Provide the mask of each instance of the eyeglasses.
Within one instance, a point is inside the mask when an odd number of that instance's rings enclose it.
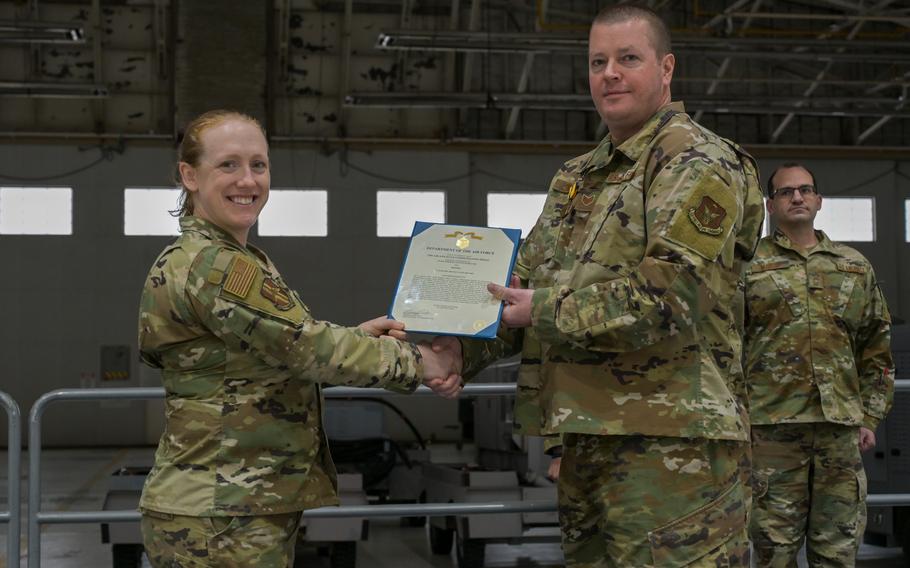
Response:
[[[815,195],[817,194],[816,186],[809,184],[793,187],[779,187],[772,195],[772,197],[776,197],[780,196],[788,200],[792,199],[795,192],[798,190],[802,196]]]

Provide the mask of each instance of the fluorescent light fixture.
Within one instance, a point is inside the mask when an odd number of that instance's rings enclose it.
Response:
[[[90,98],[106,98],[110,95],[106,85],[98,84],[63,83],[21,82],[14,82],[0,81],[0,96],[7,96],[37,98],[75,98],[79,99]]]
[[[80,44],[85,42],[84,28],[67,23],[58,23],[27,21],[0,21],[0,44],[9,43],[34,43],[57,44]]]
[[[861,63],[893,64],[910,61],[906,42],[890,42],[886,45],[877,42],[850,42],[845,50],[835,50],[829,41],[818,40],[811,42],[781,38],[673,37],[673,51],[678,54],[691,54],[699,57],[714,56],[755,59],[819,61],[851,61]],[[379,32],[375,46],[379,50],[397,50],[498,53],[559,53],[583,55],[587,53],[588,34],[468,31],[464,30],[388,30]],[[805,49],[795,50],[796,46]]]
[[[397,30],[379,33],[376,45],[377,49],[390,50],[446,51],[469,52],[523,53],[532,52],[539,53],[556,52],[581,53],[587,50],[587,35],[574,34],[570,36],[557,34],[542,34],[464,31],[457,30],[445,31]]]
[[[592,105],[590,94],[535,93],[494,93],[474,92],[470,93],[408,92],[354,92],[345,97],[345,106],[385,108],[476,108],[481,109],[521,107],[530,109],[559,110],[591,110]]]

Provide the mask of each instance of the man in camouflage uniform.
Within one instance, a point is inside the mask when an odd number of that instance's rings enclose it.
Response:
[[[769,177],[767,209],[777,228],[773,235],[762,239],[747,273],[746,375],[752,426],[755,491],[751,533],[758,566],[794,566],[805,536],[810,566],[853,566],[865,524],[866,479],[859,451],[875,446],[874,431],[890,407],[893,396],[893,364],[890,352],[890,317],[871,265],[858,251],[830,240],[823,232],[814,230],[814,220],[823,202],[813,175],[802,165],[787,162]]]
[[[521,434],[562,436],[564,444],[559,484],[559,511],[566,562],[571,567],[636,566],[748,566],[748,426],[741,361],[744,261],[752,256],[764,218],[755,162],[737,146],[696,124],[669,95],[674,62],[667,28],[652,11],[620,4],[601,11],[590,28],[589,79],[593,102],[611,132],[594,151],[568,161],[552,180],[543,212],[521,248],[512,287],[489,286],[492,293],[504,300],[503,322],[514,329],[495,342],[462,342],[466,377],[494,359],[520,348],[523,354],[515,416]]]

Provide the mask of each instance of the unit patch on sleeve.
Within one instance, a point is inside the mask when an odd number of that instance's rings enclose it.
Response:
[[[689,220],[694,224],[697,230],[703,233],[716,236],[723,232],[722,223],[727,214],[725,209],[709,196],[703,196],[701,200],[697,206],[688,208],[688,214]]]
[[[713,176],[703,176],[695,188],[683,198],[665,230],[664,236],[669,240],[693,251],[710,261],[714,261],[723,249],[734,226],[738,213],[738,204],[733,192],[724,182]]]
[[[260,289],[260,293],[264,298],[268,300],[278,309],[282,311],[287,311],[296,306],[292,298],[289,291],[280,285],[271,278],[267,277],[263,281]]]

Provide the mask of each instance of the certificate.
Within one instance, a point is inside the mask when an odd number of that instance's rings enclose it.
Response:
[[[389,315],[393,319],[404,322],[408,334],[451,335],[491,339],[496,336],[503,305],[486,290],[489,281],[508,286],[516,257],[520,238],[520,230],[416,222],[413,231]]]

